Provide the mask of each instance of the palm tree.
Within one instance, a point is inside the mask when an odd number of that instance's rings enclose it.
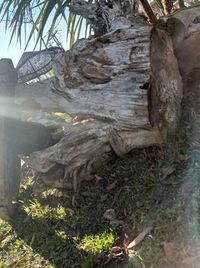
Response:
[[[121,6],[128,2],[135,5],[135,0],[118,0],[114,1],[110,0],[88,0],[84,1],[60,0],[50,0],[52,1],[44,0],[2,0],[0,7],[0,21],[3,20],[6,22],[6,29],[11,30],[11,37],[11,42],[15,34],[20,44],[22,40],[22,36],[26,35],[26,46],[34,35],[36,38],[36,46],[39,42],[47,47],[51,37],[55,35],[55,30],[61,19],[65,20],[66,26],[66,36],[68,39],[71,47],[74,42],[80,37],[81,29],[85,28],[85,35],[88,35],[90,27],[88,17],[80,9],[75,11],[73,7],[74,3],[78,2],[81,3],[80,8],[83,8],[84,3],[87,3],[91,5],[94,3],[98,3],[101,8],[106,5],[110,5],[114,2],[121,3]],[[156,0],[148,2],[148,0],[140,0],[140,3],[149,20],[153,25],[156,21],[156,17],[161,15],[168,14],[171,12],[173,5],[173,0]],[[179,6],[184,7],[184,0],[179,0]],[[82,25],[85,23],[84,18],[87,18],[85,27]],[[50,25],[48,29],[46,25]]]
[[[0,6],[0,10],[1,20],[5,20],[5,27],[11,31],[11,35],[10,42],[16,34],[17,40],[21,44],[22,40],[22,36],[27,35],[25,37],[27,46],[32,37],[36,37],[36,46],[40,41],[40,46],[43,42],[43,45],[47,46],[60,20],[63,19],[66,23],[66,34],[70,41],[71,46],[75,40],[79,38],[82,25],[83,21],[83,17],[77,16],[68,11],[71,0],[54,0],[50,1],[46,0],[42,1],[36,0],[29,1],[25,0],[19,0],[11,1],[3,0]],[[50,25],[47,32],[47,25],[48,21]]]
[[[73,5],[75,1],[67,0],[54,0],[50,1],[46,0],[41,1],[39,0],[17,0],[11,1],[7,0],[3,0],[0,6],[0,19],[6,22],[5,27],[11,31],[11,36],[10,40],[12,41],[15,35],[21,45],[22,40],[22,36],[26,38],[26,47],[31,39],[31,38],[36,37],[36,46],[40,41],[40,45],[48,46],[51,37],[55,35],[55,30],[61,19],[66,23],[66,36],[68,39],[71,47],[74,42],[80,37],[81,30],[84,26],[86,36],[91,31],[90,25],[92,24],[93,24],[85,13],[80,10],[74,10]],[[150,5],[147,0],[141,0],[141,4],[151,23],[155,23],[156,17]],[[85,3],[92,5],[94,2],[98,2],[100,7],[107,4],[111,4],[112,1],[87,0]],[[163,6],[161,0],[155,0],[154,2],[161,14],[163,14],[164,7]],[[126,3],[127,1],[113,1],[116,2]],[[83,2],[81,1],[81,8],[83,8]],[[165,2],[171,2],[171,0],[167,0]],[[50,25],[48,29],[46,25]],[[135,1],[128,1],[131,3]],[[92,23],[88,25],[88,22]]]

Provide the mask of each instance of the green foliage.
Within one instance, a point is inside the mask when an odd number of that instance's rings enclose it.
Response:
[[[10,43],[15,35],[17,38],[17,40],[21,45],[22,39],[25,35],[26,46],[28,45],[31,39],[36,38],[35,47],[39,42],[41,47],[41,45],[48,46],[50,39],[54,32],[61,18],[65,21],[67,30],[66,33],[68,39],[71,47],[80,36],[81,30],[84,22],[83,18],[70,13],[68,10],[71,0],[56,0],[50,1],[46,0],[42,1],[34,0],[15,0],[13,1],[3,0],[0,6],[0,20],[5,20],[5,26],[7,31],[8,27],[11,31]],[[47,27],[49,28],[46,35]]]
[[[36,197],[32,195],[32,180],[28,179],[21,187],[20,194],[20,201],[22,205],[22,210],[18,213],[17,217],[13,218],[9,223],[0,219],[0,268],[9,267],[18,267],[22,268],[31,267],[47,268],[64,267],[76,267],[77,263],[83,267],[87,268],[92,267],[93,259],[95,254],[101,251],[108,251],[114,244],[118,237],[116,233],[109,226],[99,223],[99,227],[96,221],[91,224],[86,215],[89,211],[88,207],[82,207],[75,212],[69,208],[71,201],[68,196],[64,196],[57,190],[49,190]],[[87,251],[83,249],[85,247]]]
[[[117,235],[112,231],[114,230],[110,230],[108,231],[104,231],[98,234],[92,235],[88,235],[84,236],[80,243],[81,248],[88,252],[97,253],[101,252],[105,250],[105,251],[112,247],[116,241],[117,239]]]
[[[60,117],[61,118],[66,122],[69,122],[70,121],[70,117],[67,113],[59,112],[54,112],[53,114]]]
[[[23,36],[25,36],[26,47],[28,45],[31,39],[35,38],[35,47],[39,42],[41,48],[41,44],[42,45],[47,47],[50,43],[51,37],[55,35],[55,31],[61,19],[66,23],[66,36],[69,42],[70,48],[78,38],[79,39],[81,33],[81,29],[85,29],[86,37],[91,30],[90,28],[83,18],[83,17],[75,15],[69,12],[68,8],[72,0],[54,0],[50,1],[46,0],[2,0],[2,2],[0,5],[0,21],[5,19],[5,23],[6,31],[9,27],[11,33],[10,43],[16,35],[18,41],[21,45]],[[159,14],[164,14],[164,9],[161,0],[155,0],[150,3],[156,6]],[[86,0],[89,2],[98,2],[98,0]]]

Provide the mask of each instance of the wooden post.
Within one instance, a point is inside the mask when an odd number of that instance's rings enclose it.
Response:
[[[12,211],[12,202],[14,197],[18,194],[19,188],[20,176],[19,172],[20,168],[20,161],[17,156],[17,153],[12,150],[12,144],[8,143],[5,130],[6,121],[6,117],[11,115],[11,110],[12,110],[16,84],[17,80],[17,74],[13,65],[12,61],[9,59],[1,59],[0,62],[0,217],[4,218],[8,218]]]

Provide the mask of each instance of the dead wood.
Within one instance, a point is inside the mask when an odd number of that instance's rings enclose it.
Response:
[[[69,7],[70,12],[75,14],[84,17],[91,26],[94,32],[94,36],[100,36],[104,34],[120,27],[125,28],[130,27],[130,16],[134,22],[136,14],[138,15],[138,6],[139,8],[138,2],[134,0],[132,1],[126,1],[128,0],[122,1],[110,0],[108,1],[102,0],[95,4],[87,2],[83,0],[74,0]],[[152,11],[150,15],[150,20],[154,18]],[[146,13],[149,15],[149,8]],[[145,6],[146,8],[147,2]]]
[[[149,120],[148,93],[148,87],[150,80],[150,46],[151,26],[144,22],[138,22],[133,25],[130,24],[128,28],[119,28],[101,36],[90,40],[83,39],[78,41],[71,49],[65,53],[58,55],[54,65],[54,69],[56,76],[53,91],[61,98],[57,99],[59,106],[71,116],[73,121],[65,127],[65,136],[55,145],[43,151],[33,153],[30,157],[30,165],[42,175],[37,177],[37,182],[35,186],[35,191],[40,193],[40,180],[43,189],[45,185],[49,187],[54,186],[48,184],[48,176],[43,176],[50,172],[52,168],[62,165],[65,171],[63,181],[59,180],[64,185],[64,181],[73,184],[75,190],[78,182],[96,171],[97,167],[104,165],[105,161],[110,157],[110,153],[114,151],[118,156],[122,157],[132,149],[154,145],[158,145],[162,143],[162,138],[157,126],[151,124]]]

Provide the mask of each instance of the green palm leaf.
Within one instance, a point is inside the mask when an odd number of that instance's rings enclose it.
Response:
[[[81,29],[85,29],[85,34],[88,35],[91,31],[90,27],[85,20],[81,17],[73,14],[69,12],[68,8],[72,0],[2,0],[0,7],[0,21],[5,19],[5,28],[11,30],[11,34],[10,43],[16,34],[17,40],[21,45],[22,36],[23,38],[25,34],[26,42],[26,47],[34,36],[36,36],[35,46],[40,42],[41,47],[43,41],[43,45],[47,46],[57,26],[57,23],[60,18],[63,18],[66,24],[66,30],[67,42],[68,40],[71,47],[75,41],[79,38],[81,33]],[[163,10],[162,0],[154,0],[160,10]],[[86,0],[91,3],[93,2],[97,2],[100,0]],[[47,31],[47,27],[50,23],[49,29]],[[27,20],[30,20],[28,25]],[[43,37],[48,36],[45,38]]]
[[[79,38],[83,21],[83,19],[71,13],[67,10],[72,0],[42,0],[44,1],[36,0],[3,0],[0,6],[0,20],[5,20],[5,26],[6,30],[10,29],[11,32],[10,43],[15,35],[17,37],[17,41],[21,44],[22,36],[26,33],[27,36],[26,41],[26,47],[35,34],[36,38],[35,47],[40,41],[40,47],[45,41],[45,45],[48,46],[48,43],[57,25],[58,19],[63,18],[66,24],[67,36],[71,47],[78,37]],[[32,9],[32,13],[36,13],[30,19],[27,15],[27,10],[29,10]],[[47,23],[49,20],[50,26],[47,37],[44,42],[44,36],[46,35],[47,27]],[[29,25],[25,20],[30,20]]]

